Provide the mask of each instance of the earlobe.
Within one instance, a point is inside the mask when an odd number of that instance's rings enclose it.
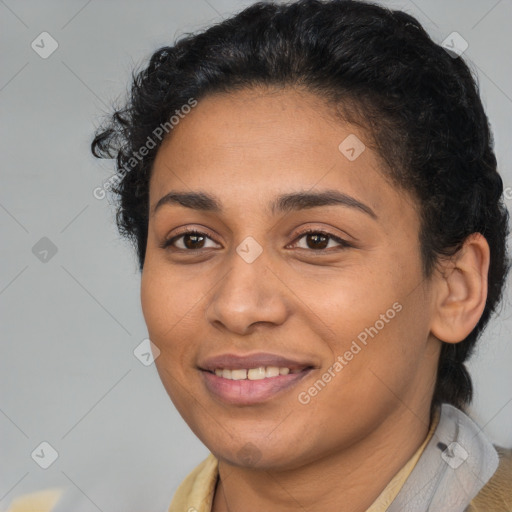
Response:
[[[477,324],[484,310],[487,297],[488,272],[490,259],[490,249],[484,236],[479,233],[474,233],[465,240],[464,245],[454,256],[439,263],[440,269],[435,281],[434,310],[430,332],[440,340],[449,343],[457,343],[465,339]]]

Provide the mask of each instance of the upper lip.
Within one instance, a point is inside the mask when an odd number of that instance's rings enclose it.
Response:
[[[203,370],[212,371],[216,369],[247,369],[256,368],[264,366],[285,367],[294,370],[302,369],[313,366],[312,362],[293,360],[279,355],[267,353],[257,353],[249,355],[240,355],[229,353],[225,353],[205,359],[198,364],[199,368]]]

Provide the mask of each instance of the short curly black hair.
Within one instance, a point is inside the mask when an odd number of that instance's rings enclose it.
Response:
[[[485,237],[490,247],[490,267],[488,273],[488,294],[484,312],[474,330],[460,343],[442,343],[432,408],[445,401],[463,410],[471,403],[473,391],[471,380],[463,362],[472,354],[477,339],[500,301],[509,263],[506,247],[508,212],[503,203],[503,182],[498,172],[491,131],[480,98],[476,80],[464,60],[433,41],[415,18],[404,12],[356,0],[301,0],[285,4],[259,2],[197,34],[185,34],[171,46],[162,47],[154,53],[145,69],[134,71],[131,92],[125,106],[116,110],[97,131],[90,148],[97,158],[117,158],[117,174],[107,183],[118,199],[116,220],[120,233],[134,243],[138,253],[139,269],[143,270],[148,231],[149,183],[153,161],[162,141],[192,104],[211,93],[234,91],[258,86],[301,87],[325,99],[344,119],[358,124],[365,130],[385,165],[383,170],[397,185],[410,192],[418,201],[421,223],[420,238],[424,276],[429,278],[441,256],[455,255],[469,235],[478,231]]]

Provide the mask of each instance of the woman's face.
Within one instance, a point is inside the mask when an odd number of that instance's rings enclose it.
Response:
[[[155,363],[165,388],[182,416],[201,441],[219,458],[236,465],[266,468],[293,468],[335,452],[404,421],[412,425],[426,422],[435,380],[438,346],[429,334],[432,311],[432,291],[422,275],[419,241],[419,222],[412,198],[385,179],[377,155],[365,144],[365,133],[330,117],[328,107],[314,95],[289,89],[271,90],[255,89],[206,97],[179,122],[157,153],[150,185],[150,214],[146,257],[142,275],[141,302],[150,338],[161,352]],[[168,193],[185,195],[173,199]]]

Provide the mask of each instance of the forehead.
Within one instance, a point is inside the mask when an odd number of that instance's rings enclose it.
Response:
[[[227,93],[212,94],[200,100],[195,108],[180,120],[157,153],[150,185],[150,198],[152,206],[171,189],[188,190],[214,190],[231,201],[243,199],[245,201],[268,200],[279,192],[320,188],[334,188],[352,196],[362,198],[374,210],[382,209],[383,204],[410,199],[402,192],[393,187],[383,172],[381,159],[368,145],[367,135],[359,128],[344,122],[339,118],[335,107],[316,95],[302,90],[257,88]]]
[[[267,154],[274,148],[280,153],[286,147],[298,154],[308,154],[319,143],[324,146],[335,144],[338,136],[334,132],[342,130],[340,119],[336,117],[336,107],[327,103],[320,97],[304,90],[291,88],[270,88],[257,87],[226,93],[215,93],[202,98],[196,107],[180,121],[164,144],[181,143],[186,139],[188,144],[200,148],[208,145],[210,150],[222,146],[223,149],[246,150],[250,147],[266,145],[265,150]],[[334,137],[327,137],[331,132]]]

